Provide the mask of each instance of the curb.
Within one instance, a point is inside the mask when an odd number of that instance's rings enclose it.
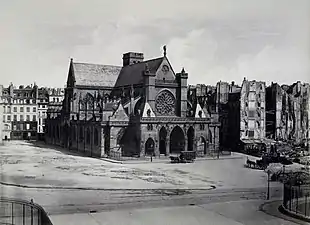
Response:
[[[264,203],[259,206],[259,211],[261,211],[271,216],[275,217],[292,222],[298,224],[303,224],[301,225],[308,224],[306,221],[299,219],[288,214],[282,211],[282,199],[278,199],[278,200],[269,201]],[[270,208],[271,209],[266,209],[266,207],[271,205],[275,205]]]
[[[288,210],[281,204],[278,209],[279,211],[285,215],[289,216],[293,218],[307,222],[310,222],[310,218],[303,215],[299,213],[296,213],[292,211]]]
[[[187,188],[189,189],[183,188],[164,188],[166,189],[152,188],[147,189],[143,188],[135,188],[129,189],[123,188],[100,188],[80,187],[67,187],[55,186],[51,187],[47,186],[33,186],[18,184],[8,183],[0,181],[0,185],[8,186],[12,186],[16,187],[32,189],[48,189],[67,190],[85,190],[104,191],[199,191],[199,190],[203,191],[207,191],[216,189],[216,187],[212,185],[210,188]]]

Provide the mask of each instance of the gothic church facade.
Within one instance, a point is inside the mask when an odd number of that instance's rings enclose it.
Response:
[[[71,58],[62,109],[57,113],[50,111],[46,124],[46,143],[55,144],[96,157],[112,157],[116,155],[124,157],[143,157],[147,155],[158,157],[168,156],[172,154],[178,154],[182,151],[196,151],[197,155],[202,157],[218,151],[219,124],[218,117],[211,114],[206,110],[207,106],[202,107],[198,102],[191,102],[188,98],[188,75],[183,68],[180,73],[175,73],[166,55],[166,49],[162,57],[144,61],[143,53],[130,52],[123,55],[123,66],[100,65],[74,62]]]

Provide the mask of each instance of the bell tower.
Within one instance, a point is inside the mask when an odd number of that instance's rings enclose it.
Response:
[[[181,117],[186,117],[187,111],[187,85],[188,73],[186,73],[184,67],[181,72],[176,74],[176,79],[178,84],[177,93],[176,91],[177,103],[177,115]]]

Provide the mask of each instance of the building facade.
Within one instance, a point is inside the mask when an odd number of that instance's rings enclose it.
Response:
[[[37,135],[37,107],[36,102],[38,91],[37,85],[23,87],[25,86],[21,85],[17,88],[13,87],[12,83],[8,88],[4,88],[2,94],[3,104],[3,118],[4,128],[2,136],[2,139],[6,140],[27,139],[36,139]]]
[[[280,86],[280,85],[276,83],[272,83],[269,87],[266,88],[266,106],[267,110],[266,115],[266,132],[267,136],[273,139],[291,143],[299,145],[309,146],[309,95],[310,91],[309,84],[301,84],[301,82],[297,82],[289,86],[285,85]]]
[[[265,138],[265,125],[266,121],[265,114],[265,106],[266,108],[265,99],[265,82],[251,81],[244,80],[242,84],[241,90],[240,107],[240,113],[241,119],[240,117],[241,127],[241,139],[256,139],[260,140]]]
[[[2,95],[3,85],[0,84],[0,146],[3,142],[3,141],[1,137],[2,137],[2,133],[4,128],[3,119],[2,121],[3,115],[3,110],[2,101],[3,103]]]
[[[244,79],[242,83],[241,87],[237,85],[233,82],[229,83],[225,82],[218,82],[216,88],[216,104],[221,125],[220,131],[220,146],[224,149],[229,149],[233,151],[253,151],[257,148],[265,144],[265,82],[255,81],[256,80],[250,81]]]
[[[1,131],[1,140],[27,140],[42,139],[44,135],[44,123],[46,116],[47,107],[49,99],[49,93],[47,88],[39,88],[36,84],[32,85],[25,86],[21,85],[17,88],[11,84],[6,88],[1,87],[1,96],[2,104],[1,102],[2,117],[1,121],[3,125]],[[58,99],[61,100],[61,95]]]
[[[118,154],[123,157],[130,156],[144,157],[149,154],[157,157],[180,153],[182,151],[196,151],[198,156],[203,156],[218,151],[219,123],[217,119],[210,114],[207,115],[206,110],[198,103],[193,104],[188,101],[188,88],[187,83],[188,75],[184,69],[179,73],[175,73],[164,51],[164,57],[144,61],[143,53],[127,53],[123,55],[123,66],[110,66],[70,62],[67,85],[61,112],[53,116],[48,112],[46,142],[53,144],[58,144],[92,156],[103,157]]]
[[[37,126],[38,139],[40,140],[44,140],[45,129],[45,125],[47,116],[47,112],[49,105],[52,105],[52,109],[54,104],[55,105],[61,105],[64,97],[64,89],[62,88],[46,88],[44,87],[39,89],[39,93],[37,102],[38,108],[38,118],[37,122],[38,128]]]

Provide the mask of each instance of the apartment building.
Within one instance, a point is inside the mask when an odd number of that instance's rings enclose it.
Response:
[[[6,140],[19,140],[23,139],[27,140],[32,139],[43,139],[44,135],[44,128],[45,124],[46,114],[50,97],[47,88],[39,88],[36,84],[27,86],[21,85],[18,87],[16,87],[11,83],[8,88],[1,88],[1,101],[2,118],[1,139]],[[61,97],[57,96],[60,101]]]
[[[269,87],[266,88],[266,135],[270,138],[299,145],[299,144],[309,146],[309,136],[310,114],[309,110],[310,98],[310,88],[309,84],[303,84],[299,81],[291,85],[280,85],[276,83],[272,83]]]

